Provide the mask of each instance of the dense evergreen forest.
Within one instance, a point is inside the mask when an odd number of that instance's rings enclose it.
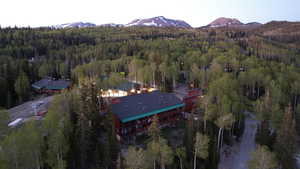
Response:
[[[254,29],[223,28],[213,29],[190,29],[139,27],[118,28],[102,27],[75,29],[25,28],[0,28],[0,106],[4,108],[0,113],[0,169],[107,169],[126,168],[130,169],[163,168],[187,168],[216,169],[220,155],[220,149],[223,144],[232,144],[233,140],[238,140],[243,132],[244,111],[253,112],[261,122],[255,139],[260,145],[253,154],[254,158],[249,163],[250,169],[261,168],[261,155],[269,156],[263,161],[268,168],[294,169],[297,150],[297,138],[300,132],[300,36],[298,23],[272,22]],[[187,83],[204,91],[204,97],[200,99],[191,117],[197,116],[201,120],[196,121],[192,118],[183,122],[184,130],[183,144],[177,147],[172,146],[157,125],[157,120],[153,120],[146,141],[143,146],[132,145],[127,149],[126,156],[122,156],[123,145],[118,142],[115,133],[112,113],[109,108],[105,115],[100,114],[99,89],[108,88],[122,81],[125,77],[140,81],[147,85],[156,85],[164,92],[172,92],[177,83]],[[74,82],[73,89],[56,96],[44,120],[29,122],[20,128],[8,129],[9,114],[4,110],[29,100],[36,96],[29,85],[46,76],[70,79]]]

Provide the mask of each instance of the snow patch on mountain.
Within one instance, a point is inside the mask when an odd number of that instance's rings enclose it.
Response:
[[[121,24],[109,23],[107,24],[103,24],[98,26],[105,27],[121,27],[125,26]]]
[[[164,27],[172,27],[187,28],[191,28],[191,26],[187,23],[184,21],[178,20],[168,19],[162,16],[158,16],[158,17],[149,18],[145,19],[138,19],[134,20],[131,22],[125,25],[126,27],[135,26],[147,26]]]
[[[96,25],[92,23],[86,22],[75,22],[71,23],[67,23],[58,25],[51,26],[58,29],[71,28],[82,28],[91,27],[95,27]]]

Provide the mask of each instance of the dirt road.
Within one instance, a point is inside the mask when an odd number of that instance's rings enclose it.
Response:
[[[229,149],[230,153],[226,158],[225,153],[222,153],[218,169],[248,169],[247,164],[247,163],[251,156],[251,152],[255,150],[256,145],[255,140],[255,136],[256,134],[258,121],[254,119],[253,115],[248,113],[246,118],[245,121],[245,130],[241,139],[241,142],[236,143],[231,147],[226,147]]]

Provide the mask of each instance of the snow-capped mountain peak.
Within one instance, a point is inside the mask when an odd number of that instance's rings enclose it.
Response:
[[[156,17],[144,19],[136,19],[129,23],[125,25],[126,27],[135,26],[146,26],[163,27],[174,27],[187,28],[191,28],[191,26],[187,23],[185,21],[169,19],[162,16],[158,16]]]
[[[95,24],[87,22],[74,22],[72,23],[68,23],[52,26],[55,28],[61,29],[62,28],[79,28],[92,27],[96,26]]]

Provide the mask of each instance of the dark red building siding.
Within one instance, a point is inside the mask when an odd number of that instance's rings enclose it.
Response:
[[[116,116],[115,121],[115,125],[117,132],[120,136],[127,136],[139,134],[146,132],[152,121],[152,118],[155,116],[151,115],[153,116],[148,116],[141,119],[136,120],[124,123],[122,123]],[[183,116],[182,112],[183,112],[182,108],[177,108],[177,109],[160,113],[158,114],[157,115],[159,119],[159,125],[162,127],[171,126],[175,124],[180,120],[181,120]]]
[[[196,105],[198,100],[202,93],[201,94],[201,90],[197,89],[192,90],[188,91],[187,97],[186,95],[183,99],[184,104],[185,102],[185,112],[190,112],[194,109]]]

